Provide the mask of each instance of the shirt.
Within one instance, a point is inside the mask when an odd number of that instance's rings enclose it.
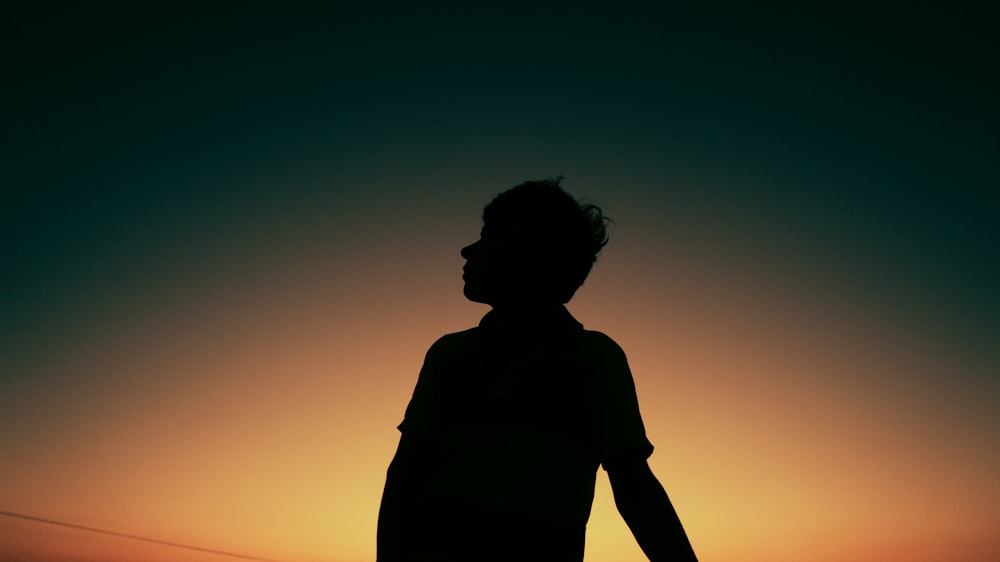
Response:
[[[587,330],[561,306],[536,324],[518,327],[506,326],[490,311],[475,328],[441,337],[429,350],[400,428],[434,444],[441,454],[428,483],[425,501],[428,512],[447,518],[441,509],[466,511],[461,522],[450,518],[448,525],[467,524],[477,519],[477,512],[497,526],[495,514],[502,512],[514,527],[518,520],[581,532],[565,534],[582,557],[583,530],[590,515],[597,469],[604,460],[624,454],[647,458],[653,449],[645,434],[632,377],[624,352],[611,338],[600,332]]]

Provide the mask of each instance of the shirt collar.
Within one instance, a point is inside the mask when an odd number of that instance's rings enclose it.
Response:
[[[480,320],[479,327],[488,338],[529,338],[538,337],[546,339],[564,334],[571,334],[583,329],[583,325],[575,319],[564,305],[559,305],[549,309],[533,313],[529,316],[505,316],[502,311],[491,310]]]

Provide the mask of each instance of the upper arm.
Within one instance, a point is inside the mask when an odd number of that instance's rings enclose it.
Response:
[[[436,450],[432,442],[423,439],[418,435],[404,432],[401,436],[396,452],[389,466],[388,472],[392,475],[409,479],[417,478],[422,479],[428,474],[435,460]]]
[[[639,481],[651,477],[655,478],[649,466],[646,458],[636,456],[624,455],[606,460],[603,465],[608,475],[609,481],[613,489],[621,489],[623,484],[633,484]]]
[[[426,437],[435,433],[439,424],[438,389],[439,383],[441,358],[447,345],[446,336],[436,341],[429,349],[426,354],[413,392],[404,414],[404,418],[397,428],[403,433],[418,434]]]
[[[619,458],[633,458],[645,461],[653,451],[653,445],[648,441],[640,412],[633,378],[624,351],[610,338],[598,332],[590,332],[586,351],[589,371],[589,410],[597,455],[605,469]]]

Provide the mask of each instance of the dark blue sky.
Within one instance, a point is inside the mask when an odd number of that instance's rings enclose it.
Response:
[[[621,187],[672,210],[664,222],[738,219],[782,248],[816,246],[815,256],[851,254],[883,296],[938,307],[937,318],[992,346],[998,318],[996,237],[998,94],[995,35],[985,14],[969,9],[850,10],[846,8],[686,7],[472,9],[269,5],[45,6],[26,3],[12,8],[5,26],[4,180],[4,333],[12,336],[82,289],[86,293],[136,262],[282,212],[290,217],[303,208],[349,208],[372,183],[393,184],[403,194],[417,170],[496,170],[507,184],[523,179],[502,174],[521,165],[551,174],[601,170]],[[287,183],[289,170],[322,175],[324,182]]]
[[[146,525],[152,535],[178,525],[178,540],[206,544],[229,535],[215,523],[234,518],[240,552],[302,552],[309,541],[368,541],[397,424],[425,347],[443,332],[470,326],[483,310],[461,299],[461,247],[475,240],[479,210],[494,194],[521,181],[562,174],[569,192],[595,197],[616,221],[610,246],[572,306],[583,322],[614,335],[630,355],[660,475],[670,474],[686,521],[709,555],[769,544],[761,559],[801,559],[782,539],[792,530],[842,560],[843,535],[903,544],[939,560],[911,537],[969,541],[985,552],[996,543],[996,430],[1000,399],[1000,261],[997,256],[1000,126],[999,32],[985,8],[766,7],[758,3],[660,8],[632,5],[451,7],[360,3],[14,3],[0,17],[0,150],[0,425],[18,430],[0,434],[0,507],[100,526]],[[316,536],[268,538],[273,525],[251,509],[214,516],[224,497],[252,497],[273,513],[310,512],[293,525]],[[202,457],[268,483],[262,489],[204,469]],[[799,517],[802,506],[833,506],[828,519]],[[316,488],[355,502],[316,504]],[[729,527],[745,513],[764,527]],[[330,543],[320,550],[348,557],[348,546]],[[871,549],[871,560],[898,558]],[[611,540],[590,543],[617,553]]]

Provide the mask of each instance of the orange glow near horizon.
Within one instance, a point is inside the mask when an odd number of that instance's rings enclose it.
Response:
[[[420,3],[322,2],[219,3],[19,2],[4,5],[3,156],[0,179],[0,562],[219,562],[233,557],[3,515],[13,514],[280,562],[370,562],[375,559],[377,517],[386,474],[425,353],[439,337],[476,326],[488,308],[463,299],[461,249],[479,237],[483,205],[519,182],[548,179],[610,216],[610,242],[567,309],[588,329],[605,332],[627,353],[653,454],[650,459],[702,562],[1000,562],[1000,181],[996,19],[982,7],[942,2],[931,8],[799,2],[765,9],[753,3],[658,2],[514,6],[465,3],[461,9],[429,10]],[[586,540],[586,562],[643,562],[644,556],[616,509],[606,474],[600,470]]]
[[[465,239],[437,241],[457,250],[417,262],[404,241],[386,242],[385,255],[343,263],[306,252],[275,270],[137,307],[67,346],[27,362],[19,399],[26,423],[3,437],[4,450],[14,452],[0,466],[0,509],[165,540],[286,561],[347,562],[374,559],[376,517],[385,471],[399,436],[396,431],[425,350],[437,336],[475,324],[485,309],[461,300],[457,249]],[[629,231],[609,251],[569,309],[589,328],[604,331],[620,342],[630,359],[649,436],[656,448],[650,464],[671,496],[701,560],[725,561],[991,561],[999,551],[1000,453],[994,445],[996,414],[990,407],[996,389],[984,363],[952,357],[917,336],[885,325],[863,301],[840,298],[830,288],[795,286],[778,266],[734,277],[726,262],[666,255],[653,264],[629,245]],[[44,552],[53,536],[82,559],[199,559],[162,547],[0,519],[4,552]],[[588,534],[587,561],[638,561],[644,558],[618,515],[602,472]],[[400,271],[416,281],[398,286]],[[41,407],[49,416],[28,415]]]

